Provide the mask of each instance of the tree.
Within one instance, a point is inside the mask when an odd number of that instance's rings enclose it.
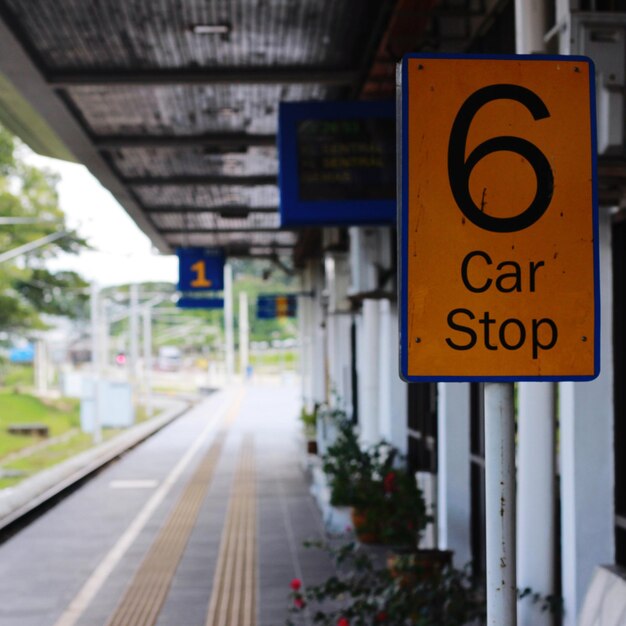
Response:
[[[89,286],[76,272],[51,272],[45,268],[45,261],[63,252],[76,253],[87,246],[86,242],[75,234],[69,233],[47,245],[14,259],[0,263],[0,330],[7,332],[21,332],[44,327],[40,313],[73,317],[85,317],[88,297],[84,290]],[[52,172],[29,165],[19,156],[19,149],[13,136],[5,129],[0,126],[0,215],[5,218],[18,218],[22,223],[0,224],[0,253],[9,251],[57,232],[67,230],[64,213],[60,207],[57,188],[59,177]]]

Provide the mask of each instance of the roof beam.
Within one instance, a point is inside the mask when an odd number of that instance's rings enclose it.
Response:
[[[257,228],[253,227],[247,228],[198,228],[191,226],[186,229],[175,228],[177,229],[159,229],[161,234],[166,235],[185,235],[208,234],[231,234],[235,233],[246,234],[259,234],[270,233],[275,234],[288,233],[293,231],[284,230],[276,228]],[[250,245],[261,245],[263,244],[258,244],[250,243]],[[270,245],[274,244],[266,244]]]
[[[190,135],[166,135],[158,136],[134,135],[102,136],[94,138],[94,145],[100,150],[113,150],[127,148],[167,148],[206,147],[229,148],[259,146],[276,146],[276,135],[257,135],[242,133],[216,133],[214,134]]]
[[[154,177],[147,176],[126,178],[122,179],[124,184],[132,186],[174,186],[207,185],[242,186],[250,187],[254,186],[273,185],[277,185],[278,179],[276,175],[239,176],[230,175],[184,175],[180,176]]]
[[[52,73],[47,76],[48,83],[55,88],[65,88],[79,86],[117,85],[124,86],[212,85],[229,84],[281,85],[292,84],[352,85],[359,79],[359,73],[353,70],[336,70],[327,68],[300,66],[286,67],[251,67],[179,69],[156,69],[136,70],[114,69],[106,71],[94,69],[83,71],[71,71]]]
[[[194,215],[209,213],[219,213],[225,215],[230,213],[239,215],[244,213],[276,213],[279,211],[278,207],[268,207],[234,206],[223,205],[225,206],[204,207],[192,206],[175,206],[171,207],[155,206],[143,206],[144,210],[150,215],[165,213],[172,214],[179,214],[188,213]]]

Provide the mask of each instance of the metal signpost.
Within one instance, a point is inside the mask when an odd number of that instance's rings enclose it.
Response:
[[[409,55],[402,61],[399,128],[402,136],[400,175],[399,228],[401,323],[400,374],[405,381],[485,381],[487,584],[488,624],[495,626],[516,625],[515,520],[515,424],[513,388],[515,380],[587,381],[599,375],[599,306],[595,140],[593,66],[588,58],[521,56],[511,57]]]

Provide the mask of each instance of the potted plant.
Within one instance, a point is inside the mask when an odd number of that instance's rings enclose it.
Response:
[[[382,441],[365,449],[361,447],[355,426],[343,415],[336,419],[337,436],[333,444],[328,447],[322,459],[322,466],[331,489],[331,504],[338,506],[351,506],[353,525],[358,538],[365,543],[380,543],[416,549],[420,535],[431,520],[427,513],[423,496],[412,474],[407,470],[404,459],[397,449],[389,443]]]
[[[313,623],[328,626],[373,626],[379,624],[392,626],[463,626],[475,620],[483,620],[485,612],[484,600],[480,592],[472,587],[470,576],[466,570],[458,570],[449,565],[443,567],[434,575],[421,575],[415,564],[407,559],[398,562],[395,574],[379,563],[360,544],[350,542],[334,549],[327,544],[319,544],[329,552],[335,563],[337,574],[318,584],[305,589],[299,580],[292,581],[290,595],[291,605],[287,622],[288,626],[299,624],[304,610],[308,608]]]
[[[303,428],[304,435],[306,443],[307,454],[317,454],[318,451],[316,437],[316,430],[317,414],[319,406],[316,402],[312,411],[307,411],[304,405],[301,410],[300,418]]]

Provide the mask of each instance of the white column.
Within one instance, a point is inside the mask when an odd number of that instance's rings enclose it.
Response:
[[[227,383],[231,383],[234,375],[234,339],[233,316],[232,270],[231,264],[226,263],[224,269],[224,313],[225,335],[225,362]]]
[[[547,0],[515,0],[515,19],[516,41],[516,52],[519,54],[535,54],[544,52],[545,49],[544,36],[552,25],[547,23],[548,15],[548,11]]]
[[[139,353],[139,298],[138,285],[134,282],[130,287],[130,305],[129,328],[129,350],[128,369],[130,382],[133,388],[135,387],[137,380]]]
[[[248,311],[248,300],[247,293],[241,292],[239,295],[239,346],[240,370],[242,377],[245,377],[249,361],[249,334]]]
[[[610,222],[609,210],[600,208],[600,234],[601,334],[601,374],[595,381],[584,383],[560,383],[560,446],[562,522],[562,589],[565,605],[564,626],[574,626],[595,566],[613,562],[615,554],[614,533],[613,371],[612,320],[612,276]]]
[[[359,422],[361,439],[365,445],[372,444],[378,441],[380,437],[379,408],[378,396],[379,366],[379,300],[364,299],[363,303],[357,352],[358,364]]]
[[[522,589],[528,587],[543,595],[554,594],[555,504],[555,428],[554,385],[550,383],[524,383],[519,385],[518,394],[519,417],[518,423],[518,586]],[[541,611],[540,605],[523,599],[518,605],[519,626],[552,626],[552,616],[548,611]]]
[[[43,339],[38,339],[35,343],[34,363],[35,385],[37,392],[37,394],[41,396],[46,394],[48,387],[48,361],[46,345]]]
[[[98,300],[99,292],[98,285],[94,282],[91,286],[90,313],[91,313],[91,366],[92,374],[94,399],[93,397],[94,415],[93,442],[98,445],[102,440],[99,391],[101,375],[100,366],[100,352],[99,329],[100,325]]]
[[[154,413],[152,390],[152,310],[150,306],[145,306],[143,310],[143,351],[144,371],[145,401],[146,413],[148,417],[152,417]]]
[[[485,492],[486,526],[487,626],[517,626],[516,550],[515,508],[516,504],[515,453],[515,423],[513,389],[513,383],[485,383]]]
[[[518,530],[517,543],[518,585],[522,588],[529,587],[545,595],[554,593],[554,508],[555,496],[554,463],[554,383],[519,383],[518,388],[518,487],[517,514]],[[518,54],[542,53],[545,48],[543,37],[551,25],[547,23],[547,0],[515,0],[516,38],[516,50]],[[552,615],[527,599],[519,602],[518,613],[520,626],[551,626]]]
[[[470,473],[470,385],[466,383],[438,383],[438,496],[437,519],[439,548],[453,550],[454,565],[461,568],[471,560],[471,496]]]
[[[402,453],[406,454],[407,448],[407,385],[399,378],[398,351],[398,318],[397,307],[388,300],[381,300],[379,305],[380,327],[379,350],[378,357],[379,365],[379,396],[380,436],[396,446]]]

